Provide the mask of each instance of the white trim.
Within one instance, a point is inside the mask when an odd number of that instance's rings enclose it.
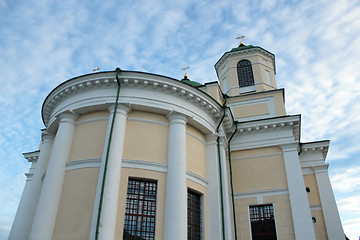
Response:
[[[200,138],[193,134],[187,131],[186,134],[192,137],[193,137],[199,141],[203,144],[206,145],[206,142]]]
[[[76,126],[87,123],[99,121],[107,121],[110,119],[107,117],[104,117],[100,118],[96,118],[80,121],[75,123]]]
[[[127,168],[131,168],[147,170],[161,172],[167,173],[167,166],[166,164],[158,163],[147,161],[139,160],[127,159],[123,159],[122,163],[122,167]],[[207,188],[208,184],[207,180],[199,175],[189,171],[186,171],[186,179],[187,179],[199,184],[204,187]]]
[[[86,168],[100,167],[101,159],[102,158],[96,158],[94,159],[89,159],[79,160],[68,162],[66,163],[66,167],[65,171],[73,170],[77,169]]]
[[[167,173],[167,165],[165,164],[147,161],[140,160],[124,159],[122,161],[122,167],[127,168],[131,168],[148,170],[152,171],[163,172]]]
[[[244,157],[233,158],[230,160],[238,160],[251,159],[255,158],[268,157],[277,156],[281,155],[282,157],[282,152],[277,152],[279,153],[272,153],[266,154],[256,155]]]
[[[162,122],[153,120],[138,118],[136,118],[128,117],[128,120],[131,121],[136,121],[149,123],[161,125],[165,126],[169,126],[169,124],[167,123]]]
[[[322,210],[322,208],[320,204],[316,205],[310,205],[310,210],[315,210],[313,211],[318,210]]]
[[[236,103],[230,103],[228,104],[233,112],[234,112],[234,108],[239,107],[246,106],[250,106],[255,104],[266,103],[268,104],[269,113],[267,114],[262,114],[253,116],[238,118],[237,119],[241,121],[249,121],[258,119],[266,117],[276,117],[276,112],[275,108],[274,99],[273,97],[268,97],[264,98],[249,100]],[[241,89],[240,87],[240,91],[241,93]]]
[[[208,184],[207,180],[204,178],[192,172],[188,171],[186,171],[187,176],[186,177],[187,179],[197,183],[205,187],[206,189],[208,185]]]
[[[237,199],[252,198],[256,198],[260,195],[264,197],[265,196],[284,195],[289,194],[288,189],[289,188],[279,188],[275,189],[269,189],[257,191],[241,192],[234,193],[234,198]]]

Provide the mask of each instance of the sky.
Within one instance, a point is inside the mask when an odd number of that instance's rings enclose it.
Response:
[[[41,118],[41,107],[45,98],[52,89],[69,78],[90,73],[97,66],[102,71],[114,70],[117,66],[124,70],[144,71],[181,79],[183,75],[182,68],[186,65],[191,67],[187,72],[191,80],[203,83],[217,80],[214,65],[223,54],[238,45],[237,36],[245,34],[244,43],[260,46],[276,55],[276,76],[278,88],[285,88],[287,114],[301,114],[301,142],[331,139],[327,161],[330,165],[329,173],[345,233],[352,240],[358,240],[360,234],[360,108],[360,2],[356,0],[297,0],[291,1],[225,0],[217,1],[183,0],[159,1],[150,0],[104,1],[66,0],[62,1],[32,0],[0,0],[0,240],[7,239],[26,179],[24,173],[28,171],[30,165],[21,153],[38,150],[41,134],[40,129],[44,128]]]

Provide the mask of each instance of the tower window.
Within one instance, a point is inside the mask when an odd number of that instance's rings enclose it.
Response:
[[[242,60],[238,62],[237,66],[239,85],[239,87],[244,87],[254,85],[254,80],[252,66],[250,61],[246,60]]]
[[[200,240],[201,238],[201,195],[189,189],[188,192],[188,240]]]
[[[274,215],[273,206],[272,204],[268,204],[266,205],[262,205],[250,206],[250,217],[251,225],[252,239],[255,240],[277,240],[276,233]]]
[[[142,239],[151,240],[155,239],[155,226],[156,204],[157,182],[148,180],[138,179],[129,179],[128,184],[126,204],[123,238],[125,240]]]

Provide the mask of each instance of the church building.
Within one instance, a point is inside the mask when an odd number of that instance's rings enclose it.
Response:
[[[182,80],[150,73],[117,69],[113,71],[98,72],[72,78],[55,87],[45,99],[42,108],[42,117],[45,127],[42,131],[40,149],[23,155],[31,165],[13,225],[9,236],[9,240],[116,240],[120,239],[139,240],[264,240],[326,240],[339,240],[345,238],[328,174],[328,165],[325,161],[329,146],[329,141],[300,142],[301,116],[286,114],[284,89],[276,87],[275,55],[261,47],[241,44],[224,54],[215,65],[218,81],[203,84],[190,80],[186,74]]]

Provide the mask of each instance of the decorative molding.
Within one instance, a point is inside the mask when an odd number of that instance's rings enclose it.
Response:
[[[240,118],[236,118],[241,122],[250,121],[260,119],[268,118],[272,117],[276,117],[276,112],[275,108],[274,101],[273,97],[268,97],[264,98],[256,99],[244,101],[231,103],[228,104],[230,108],[234,111],[234,108],[238,107],[256,105],[254,104],[267,103],[268,105],[269,112],[268,114],[264,114],[253,116],[244,117]]]
[[[274,62],[275,57],[274,55],[259,47],[252,47],[254,48],[243,49],[245,50],[234,51],[230,51],[225,53],[215,65],[216,71],[219,72],[220,70],[220,66],[224,65],[223,64],[228,58],[236,56],[243,55],[250,53],[258,53],[269,58]]]
[[[138,160],[127,159],[123,159],[122,162],[122,167],[129,168],[133,168],[147,170],[160,172],[167,173],[167,165],[165,164],[152,162],[148,161]],[[186,171],[186,177],[187,179],[195,182],[207,188],[208,183],[206,179],[192,172],[188,171]]]
[[[324,158],[325,159],[327,155],[329,147],[330,140],[325,140],[323,141],[314,142],[302,143],[302,153],[300,154],[304,154],[314,152],[321,152]]]
[[[147,119],[139,118],[128,117],[127,120],[132,121],[136,121],[149,123],[161,125],[165,126],[169,126],[169,123],[160,122],[160,121],[151,120]]]
[[[282,152],[277,152],[279,153],[272,153],[268,154],[256,155],[244,157],[234,158],[230,159],[233,161],[239,160],[250,159],[256,158],[267,157],[277,156],[281,156],[283,155]]]
[[[288,189],[289,188],[278,188],[276,189],[271,189],[256,191],[242,192],[234,193],[234,198],[238,199],[249,198],[256,198],[259,196],[269,196],[280,195],[289,194]]]
[[[206,142],[197,136],[187,131],[186,130],[186,134],[196,139],[202,143],[202,144],[206,145]]]
[[[35,151],[26,153],[23,153],[24,158],[27,159],[28,162],[36,162],[38,159],[40,152],[40,150]]]
[[[140,160],[124,159],[122,161],[122,167],[128,168],[132,168],[148,170],[152,171],[163,172],[167,173],[167,165],[165,164],[147,161]]]
[[[300,115],[294,115],[290,116],[278,117],[260,120],[256,120],[245,122],[240,122],[238,126],[238,132],[243,133],[252,132],[267,131],[273,129],[279,129],[287,127],[291,127],[293,130],[294,136],[297,141],[299,140],[300,120]]]
[[[79,160],[68,162],[66,164],[66,171],[73,170],[77,169],[86,168],[100,167],[101,159],[102,158],[98,158],[94,159],[89,159]]]
[[[206,189],[208,184],[208,183],[206,179],[192,172],[188,171],[186,171],[187,177],[187,179],[197,183],[205,187]]]
[[[103,117],[101,118],[95,118],[81,121],[77,122],[76,123],[75,125],[77,126],[83,124],[94,122],[101,121],[108,121],[109,119],[109,117]]]
[[[162,76],[146,73],[123,71],[119,77],[122,89],[142,89],[148,91],[155,91],[177,97],[190,103],[202,109],[215,120],[222,116],[222,108],[215,100],[202,91],[181,82],[177,80]],[[90,74],[71,79],[63,83],[54,89],[47,97],[43,105],[42,113],[45,124],[48,125],[52,118],[56,107],[70,97],[83,93],[96,90],[102,91],[103,95],[97,97],[99,99],[79,99],[76,101],[81,101],[84,108],[88,105],[100,105],[101,101],[103,106],[106,103],[110,103],[114,101],[115,93],[114,91],[117,86],[114,72],[104,72],[102,73]],[[161,107],[159,104],[157,107]]]
[[[315,210],[313,211],[318,210],[322,210],[322,208],[320,204],[316,204],[318,205],[310,205],[310,210]]]

